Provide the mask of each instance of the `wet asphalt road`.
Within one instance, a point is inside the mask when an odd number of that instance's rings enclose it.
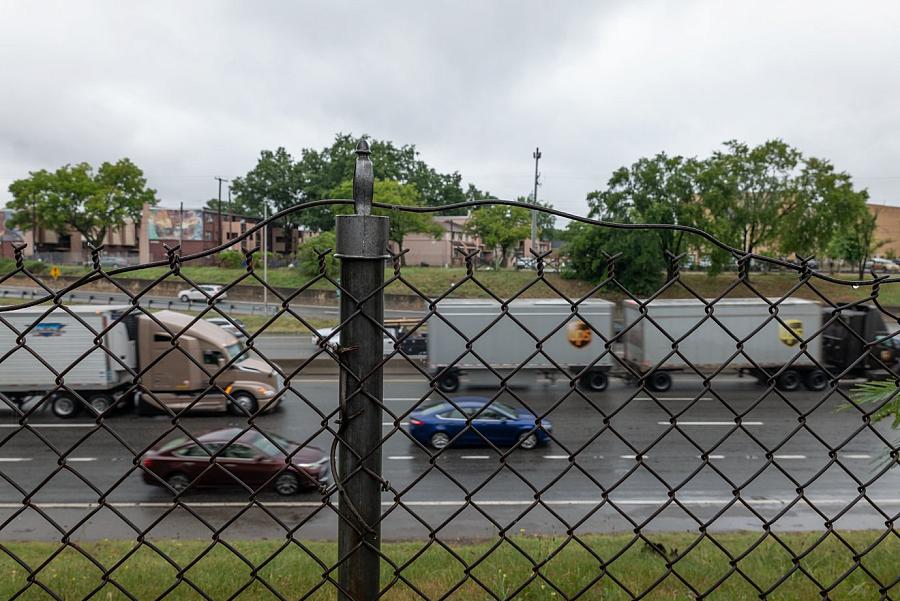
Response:
[[[900,510],[900,469],[881,474],[875,467],[888,448],[854,410],[838,412],[843,398],[819,393],[768,394],[752,380],[717,379],[715,394],[693,400],[699,386],[683,377],[656,401],[615,379],[608,390],[585,399],[570,392],[567,385],[529,382],[501,400],[511,404],[524,404],[552,420],[554,442],[531,451],[517,450],[504,458],[492,448],[447,449],[435,459],[395,426],[429,391],[424,379],[410,374],[388,374],[385,385],[386,404],[393,415],[385,414],[384,476],[392,488],[382,496],[385,539],[422,538],[432,529],[447,539],[486,537],[502,529],[549,533],[619,531],[640,527],[652,530],[695,530],[716,516],[710,530],[761,529],[764,520],[776,518],[774,530],[821,530],[830,519],[840,528],[881,527]],[[162,489],[144,484],[133,466],[133,454],[173,428],[169,417],[138,417],[122,411],[104,421],[122,440],[104,431],[94,431],[87,415],[64,423],[45,413],[34,417],[35,433],[18,429],[8,413],[0,420],[0,516],[0,539],[59,539],[61,535],[35,508],[22,509],[26,497],[65,529],[76,528],[78,538],[132,538],[136,533],[122,518],[143,529],[168,512],[152,532],[156,537],[204,537],[227,524],[226,536],[279,538],[286,530],[259,508],[246,509],[239,520],[229,520],[247,505],[247,494],[236,490],[199,490],[185,499],[195,513],[171,507],[171,495]],[[331,445],[331,434],[320,432],[321,419],[312,406],[329,415],[336,409],[337,381],[324,374],[296,380],[293,387],[307,400],[291,395],[276,411],[257,420],[259,427],[326,449]],[[332,507],[322,506],[317,492],[285,497],[267,491],[261,496],[270,512],[296,531],[297,538],[334,539],[337,521]],[[248,420],[222,414],[184,417],[180,425],[194,433],[246,424]],[[61,452],[74,446],[63,469],[53,447]],[[894,440],[888,424],[879,424],[874,431]],[[458,394],[492,394],[490,389],[466,389]],[[103,496],[116,510],[93,506]],[[734,426],[735,412],[743,413],[741,429]],[[863,489],[866,496],[845,511]],[[704,451],[710,455],[708,464],[699,458]],[[837,449],[832,461],[827,446]],[[737,488],[742,502],[734,503]]]

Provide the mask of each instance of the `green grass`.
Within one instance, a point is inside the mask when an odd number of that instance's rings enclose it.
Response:
[[[455,589],[452,599],[476,600],[493,598],[474,579],[500,598],[538,600],[572,597],[584,589],[581,599],[625,600],[649,590],[648,599],[690,599],[695,597],[683,580],[702,593],[718,585],[710,599],[733,601],[759,599],[759,591],[746,581],[750,579],[764,590],[775,589],[766,599],[781,600],[821,599],[820,586],[828,588],[840,580],[827,598],[861,600],[884,598],[872,576],[893,587],[886,593],[892,597],[899,595],[900,545],[895,532],[879,542],[879,532],[857,531],[840,534],[854,550],[850,550],[832,534],[819,544],[820,533],[785,533],[755,546],[759,533],[715,534],[716,543],[740,559],[731,571],[728,555],[707,538],[692,547],[697,535],[684,533],[654,534],[649,537],[670,553],[685,553],[666,576],[666,559],[640,540],[617,556],[633,539],[627,535],[586,535],[580,538],[584,545],[558,537],[515,536],[513,544],[450,543],[451,548],[469,565],[472,578],[467,579],[462,563],[435,543],[402,570],[402,576],[429,598],[437,598]],[[89,561],[74,548],[51,543],[23,542],[3,543],[7,550],[33,569],[42,566],[36,579],[64,599],[82,599],[96,590],[91,599],[125,599],[120,591],[100,578],[104,570],[112,570],[108,576],[138,599],[154,599],[173,587],[165,599],[196,599],[200,596],[185,582],[177,583],[177,571],[190,564],[184,576],[213,599],[225,599],[245,587],[235,598],[250,600],[276,598],[263,584],[252,579],[251,568],[221,543],[206,552],[208,542],[163,540],[152,543],[172,557],[177,567],[165,561],[150,547],[122,541],[88,542],[77,546],[97,559],[102,568]],[[336,546],[328,542],[303,542],[306,551],[297,544],[263,540],[228,542],[258,568],[258,576],[286,598],[299,598],[310,592],[312,599],[335,599],[337,590],[328,582],[318,589],[325,569],[308,552],[330,567],[336,560]],[[28,571],[6,554],[0,554],[0,596],[8,598],[27,586]],[[403,565],[427,545],[426,541],[384,544],[382,551],[398,565]],[[383,598],[401,600],[422,599],[405,583],[397,580]],[[50,599],[49,595],[33,583],[19,599]],[[389,564],[382,562],[382,584],[391,583],[394,573]],[[541,576],[531,581],[533,564],[523,552],[539,563]],[[862,553],[861,565],[842,578],[854,566],[853,553]],[[605,576],[593,553],[609,563]],[[801,558],[796,567],[786,546]]]

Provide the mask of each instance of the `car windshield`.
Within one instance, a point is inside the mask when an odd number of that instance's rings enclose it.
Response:
[[[290,447],[293,446],[289,441],[279,436],[269,433],[265,436],[261,435],[254,441],[254,445],[264,453],[269,456],[275,456],[282,455],[282,452],[277,448],[279,446],[286,451],[289,451]],[[272,442],[273,440],[278,446]]]
[[[506,414],[509,417],[514,417],[518,415],[518,412],[514,409],[502,403],[498,402],[493,402],[489,406],[499,412]]]
[[[229,345],[225,346],[227,357],[229,361],[236,358],[241,354],[242,350],[240,343],[236,343]]]

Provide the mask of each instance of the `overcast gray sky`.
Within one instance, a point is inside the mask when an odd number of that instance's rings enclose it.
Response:
[[[166,206],[198,206],[217,192],[213,176],[240,176],[253,166],[260,150],[282,145],[297,155],[302,147],[323,147],[340,131],[416,144],[423,159],[442,171],[460,170],[464,179],[507,199],[531,190],[533,147],[541,146],[543,182],[539,195],[564,210],[585,213],[585,194],[603,185],[614,168],[662,150],[672,154],[705,155],[724,140],[735,138],[754,143],[777,136],[850,172],[877,202],[900,203],[900,2],[531,2],[199,2],[49,2],[0,0],[0,203],[8,198],[8,183],[32,170],[82,161],[96,163],[128,156],[142,167]]]

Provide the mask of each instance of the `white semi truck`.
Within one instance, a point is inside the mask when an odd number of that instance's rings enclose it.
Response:
[[[564,375],[568,377],[578,376],[581,387],[594,391],[604,390],[608,384],[608,375],[612,362],[605,345],[612,335],[612,316],[614,303],[603,300],[587,300],[577,305],[577,314],[573,313],[572,304],[562,299],[525,299],[512,301],[505,312],[499,302],[489,299],[442,300],[437,306],[438,315],[429,319],[427,339],[429,366],[441,391],[455,392],[463,381],[475,384],[496,384],[501,380],[523,374],[539,374],[551,380]]]
[[[814,301],[792,298],[779,301],[756,298],[725,298],[715,302],[710,309],[700,299],[655,299],[644,306],[633,300],[623,300],[625,361],[635,370],[645,376],[648,389],[661,392],[671,388],[673,371],[711,375],[727,371],[747,374],[763,382],[773,375],[780,390],[793,391],[803,386],[812,391],[824,390],[830,379],[828,373],[845,377],[864,376],[872,370],[894,365],[898,356],[894,339],[886,339],[875,346],[872,353],[865,355],[863,345],[888,337],[888,331],[878,310],[863,306],[841,311],[841,319],[831,319],[831,310]]]
[[[281,376],[262,360],[250,358],[239,360],[215,378],[218,389],[208,390],[210,377],[240,353],[242,349],[237,339],[219,326],[174,311],[158,311],[151,318],[143,314],[124,315],[129,306],[83,306],[58,307],[48,314],[46,305],[0,313],[0,394],[13,403],[21,404],[27,400],[46,397],[54,414],[61,418],[72,418],[88,405],[99,414],[114,407],[134,404],[141,414],[160,409],[164,405],[172,409],[225,410],[241,413],[273,409],[280,399]],[[131,371],[140,372],[141,388],[135,388]],[[178,349],[173,350],[172,333],[177,335]],[[96,333],[100,334],[102,347],[95,346]]]

